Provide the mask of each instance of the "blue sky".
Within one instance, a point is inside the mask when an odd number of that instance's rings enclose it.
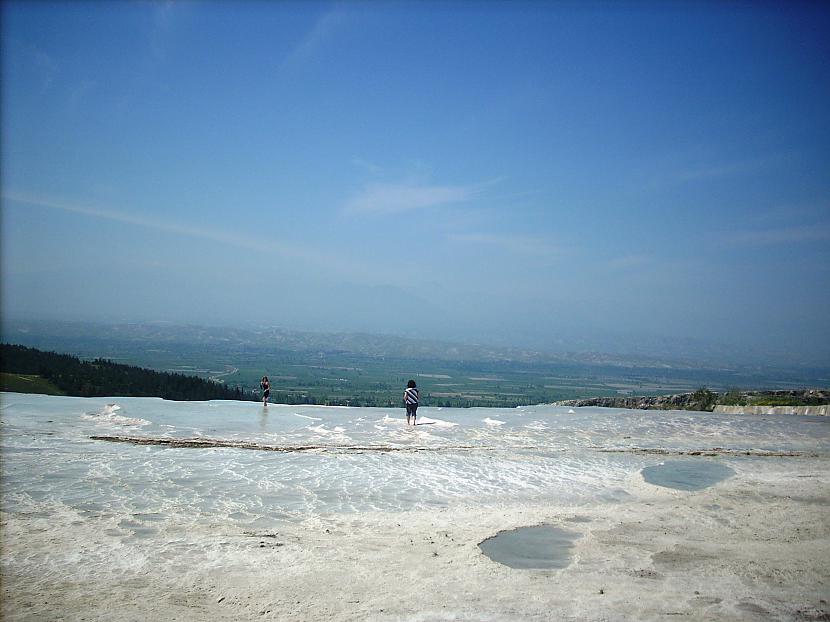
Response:
[[[260,322],[292,328],[358,330],[557,348],[623,336],[707,339],[769,354],[785,346],[828,361],[830,324],[830,9],[820,3],[741,3],[350,2],[5,3],[2,9],[2,307],[5,318],[164,320],[217,324]]]

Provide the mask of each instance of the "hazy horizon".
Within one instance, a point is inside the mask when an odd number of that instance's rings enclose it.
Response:
[[[0,323],[0,341],[73,354],[80,352],[68,346],[84,341],[83,351],[86,356],[103,354],[94,349],[94,343],[107,351],[129,341],[135,345],[141,341],[154,345],[178,343],[187,347],[206,340],[215,343],[225,342],[232,347],[244,342],[267,351],[271,348],[291,351],[321,348],[363,354],[367,348],[378,356],[412,358],[410,349],[414,347],[418,358],[442,358],[449,352],[463,352],[466,358],[478,361],[480,357],[513,358],[520,360],[557,360],[639,367],[660,366],[695,367],[701,369],[811,370],[820,373],[830,372],[830,359],[825,352],[812,355],[768,348],[764,350],[742,347],[734,343],[701,339],[614,333],[596,334],[590,337],[555,335],[538,336],[528,335],[504,339],[464,339],[454,335],[427,335],[317,327],[301,328],[264,322],[217,323],[177,322],[169,320],[74,320],[14,319],[4,318]]]
[[[2,3],[2,250],[2,318],[90,321],[152,321],[227,326],[260,323],[296,330],[388,334],[549,350],[581,343],[596,351],[621,352],[637,343],[691,341],[734,349],[772,362],[783,353],[830,365],[830,42],[830,7],[818,4],[544,3],[49,3]]]

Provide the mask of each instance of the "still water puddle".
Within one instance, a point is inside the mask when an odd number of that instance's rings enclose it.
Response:
[[[705,489],[727,479],[735,474],[734,470],[719,463],[704,461],[668,461],[658,465],[645,467],[641,472],[645,481],[652,484],[679,490],[694,491]]]
[[[479,546],[484,554],[492,560],[512,568],[523,569],[561,569],[567,567],[571,562],[570,552],[579,534],[548,525],[538,525],[503,531],[481,542]]]

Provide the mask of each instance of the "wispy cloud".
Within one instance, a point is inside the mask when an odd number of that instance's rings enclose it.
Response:
[[[153,62],[164,62],[169,55],[170,48],[183,22],[191,13],[194,8],[190,3],[173,0],[165,0],[161,2],[156,2],[151,5],[152,9],[151,22],[148,37],[149,50]]]
[[[42,93],[48,90],[57,75],[58,69],[58,64],[49,54],[38,49],[33,49],[33,63],[36,70],[40,74],[41,88]]]
[[[498,248],[513,254],[519,254],[539,256],[548,256],[561,254],[563,249],[544,238],[532,236],[470,232],[472,233],[457,233],[448,235],[449,239],[455,242],[469,244],[484,245]]]
[[[37,88],[40,96],[49,91],[56,79],[60,79],[59,64],[55,57],[38,47],[27,42],[22,41],[12,36],[6,36],[3,42],[3,67],[6,81],[10,80],[16,74],[31,80],[33,85]]]
[[[642,267],[649,263],[649,259],[645,255],[635,254],[630,255],[625,255],[613,258],[608,263],[609,267],[615,270],[629,270]]]
[[[383,172],[383,167],[372,162],[371,162],[359,157],[355,156],[350,159],[351,164],[373,175],[377,175]]]
[[[830,240],[830,226],[824,225],[817,226],[796,226],[750,231],[742,231],[726,235],[727,240],[738,243],[757,245],[766,244],[796,244]]]
[[[285,260],[286,265],[292,265],[300,273],[350,279],[356,279],[361,282],[367,279],[372,280],[392,279],[397,274],[396,270],[375,261],[363,261],[351,256],[343,249],[323,247],[298,241],[292,244],[259,237],[255,234],[236,234],[231,232],[175,222],[169,219],[125,212],[120,210],[79,204],[56,199],[36,196],[21,192],[3,191],[1,197],[4,211],[8,202],[54,210],[106,221],[110,221],[166,233],[239,248],[249,252],[259,253]]]
[[[804,204],[790,203],[764,208],[753,213],[748,221],[755,225],[759,229],[784,228],[792,223],[816,222],[821,221],[830,222],[830,205],[824,205],[820,203]]]
[[[471,186],[457,185],[453,186],[431,185],[419,185],[407,183],[373,183],[365,186],[361,192],[346,203],[346,210],[350,212],[358,212],[380,214],[394,214],[416,210],[462,203],[469,201],[482,191],[482,186]]]
[[[97,87],[97,82],[93,80],[85,79],[77,83],[75,86],[70,92],[68,99],[68,104],[70,108],[74,108],[80,105],[87,97],[91,92],[92,94]]]
[[[170,0],[152,5],[152,24],[149,34],[149,40],[150,52],[155,60],[164,60],[167,55],[167,51],[171,37],[174,31],[175,22],[177,17],[177,12],[182,10],[183,4],[174,2]]]
[[[674,176],[674,180],[678,182],[691,182],[701,180],[707,180],[740,176],[760,172],[769,166],[772,161],[768,158],[761,158],[719,163],[712,165],[708,165],[686,168],[677,172]]]
[[[297,68],[315,56],[330,38],[332,34],[345,23],[346,13],[342,8],[335,8],[321,15],[302,39],[286,56],[279,65],[279,70],[284,71]]]
[[[2,200],[6,201],[82,215],[88,217],[152,229],[158,231],[211,241],[255,251],[303,258],[307,255],[305,251],[281,244],[245,235],[239,235],[223,231],[191,226],[154,218],[143,215],[132,214],[116,210],[87,206],[14,192],[2,192]]]
[[[663,163],[657,165],[658,172],[652,179],[650,184],[653,189],[660,189],[665,187],[703,182],[711,182],[721,180],[762,174],[787,162],[791,159],[791,155],[781,153],[749,158],[729,160],[719,160],[715,159],[708,161]]]

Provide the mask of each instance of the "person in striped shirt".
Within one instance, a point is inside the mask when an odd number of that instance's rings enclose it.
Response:
[[[416,414],[419,401],[419,393],[414,380],[410,379],[404,392],[404,401],[406,408],[407,425],[410,425],[410,417],[411,419],[412,425],[416,425]]]

